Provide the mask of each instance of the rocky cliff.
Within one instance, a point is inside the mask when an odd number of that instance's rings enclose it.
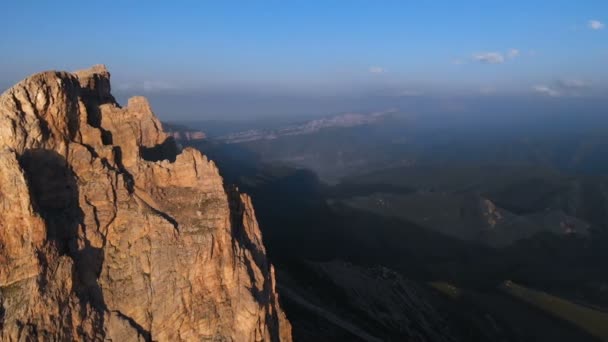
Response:
[[[0,340],[5,341],[43,340],[172,341],[291,341],[290,325],[278,303],[273,269],[267,260],[250,198],[225,185],[214,163],[194,149],[180,150],[163,129],[144,97],[131,98],[126,107],[120,107],[110,93],[110,74],[102,65],[73,73],[50,71],[31,76],[5,92],[0,98]]]

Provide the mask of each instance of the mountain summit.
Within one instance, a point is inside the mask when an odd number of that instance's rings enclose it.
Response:
[[[35,340],[188,341],[198,340],[259,341],[291,341],[291,328],[278,302],[273,268],[268,261],[250,198],[225,185],[215,164],[195,149],[180,149],[164,131],[145,97],[132,97],[125,108],[119,106],[110,92],[110,74],[104,66],[95,66],[90,69],[72,73],[51,71],[33,75],[9,89],[0,96],[0,337],[2,341]]]

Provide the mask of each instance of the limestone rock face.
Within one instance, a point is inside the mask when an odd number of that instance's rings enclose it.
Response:
[[[171,137],[164,133],[146,98],[134,97],[122,109],[110,94],[110,75],[104,66],[76,72],[44,72],[28,78],[0,95],[0,341],[59,340],[134,341],[291,341],[291,327],[278,303],[273,267],[268,262],[250,198],[225,186],[216,166],[197,150],[187,149],[180,151]]]

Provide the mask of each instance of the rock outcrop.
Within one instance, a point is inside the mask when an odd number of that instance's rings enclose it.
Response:
[[[0,341],[59,340],[126,341],[291,341],[290,325],[279,305],[273,269],[267,260],[250,198],[225,186],[216,166],[197,150],[187,148],[181,151],[163,129],[144,97],[131,98],[126,107],[121,108],[110,93],[110,74],[102,65],[73,73],[51,71],[33,75],[0,95]]]

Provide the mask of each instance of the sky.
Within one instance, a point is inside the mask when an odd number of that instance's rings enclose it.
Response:
[[[496,96],[563,99],[584,97],[605,98],[608,84],[608,1],[371,1],[227,1],[95,1],[13,1],[3,4],[0,13],[0,89],[5,89],[30,74],[44,70],[76,70],[96,64],[105,64],[111,70],[113,91],[121,101],[132,95],[146,95],[162,119],[233,118],[260,115],[317,115],[330,112],[380,109],[384,100],[388,104],[421,96],[444,98]]]

